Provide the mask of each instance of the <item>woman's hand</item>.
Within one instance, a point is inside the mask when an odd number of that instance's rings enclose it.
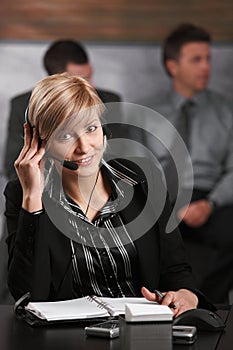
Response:
[[[41,200],[44,184],[44,162],[43,157],[45,153],[45,146],[44,142],[38,150],[38,145],[39,139],[37,130],[33,128],[33,135],[31,135],[31,130],[29,125],[26,122],[24,125],[24,145],[17,159],[14,164],[15,168],[21,184],[23,191],[23,198],[22,207],[29,212],[33,212],[42,209],[42,200]]]
[[[147,300],[154,301],[158,302],[163,305],[167,305],[167,306],[172,302],[174,303],[176,307],[175,309],[171,308],[172,312],[173,310],[174,316],[177,316],[185,311],[196,308],[198,303],[198,299],[196,295],[192,292],[186,289],[181,289],[175,292],[176,291],[171,291],[163,293],[164,297],[162,300],[155,293],[151,292],[146,288],[142,287],[141,291],[143,295]]]

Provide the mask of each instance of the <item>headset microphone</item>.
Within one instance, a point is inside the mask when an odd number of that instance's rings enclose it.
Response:
[[[61,161],[62,166],[68,169],[72,170],[76,170],[78,169],[78,165],[77,163],[65,160]]]
[[[77,170],[78,168],[78,164],[74,162],[66,160],[61,160],[53,156],[52,157],[50,156],[52,158],[59,161],[62,166],[70,170]]]

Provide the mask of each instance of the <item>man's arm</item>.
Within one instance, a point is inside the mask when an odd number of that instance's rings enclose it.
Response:
[[[212,201],[218,206],[228,205],[232,205],[233,203],[233,126],[230,133],[229,132],[228,148],[224,164],[224,167],[223,172],[221,177],[215,186],[210,193],[208,198]]]

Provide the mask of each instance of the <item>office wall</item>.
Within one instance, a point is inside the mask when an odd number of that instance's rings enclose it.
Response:
[[[180,22],[187,21],[203,26],[210,31],[213,35],[214,40],[223,41],[230,41],[233,37],[232,15],[233,11],[233,2],[229,0],[175,0],[88,0],[42,0],[34,2],[30,0],[2,0],[1,5],[0,38],[7,39],[48,40],[52,40],[56,38],[79,37],[80,40],[129,41],[161,41],[169,31]]]

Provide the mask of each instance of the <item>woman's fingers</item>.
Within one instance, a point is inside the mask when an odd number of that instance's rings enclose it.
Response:
[[[169,306],[170,304],[175,302],[175,298],[176,292],[170,291],[166,293],[164,293],[164,297],[161,303],[161,304]]]
[[[168,292],[164,298],[162,304],[169,305],[168,303],[171,302],[175,303],[176,309],[173,309],[174,316],[177,316],[182,313],[188,310],[196,308],[198,303],[198,299],[196,295],[192,292],[188,290],[184,289],[181,289],[176,292]]]
[[[20,163],[24,160],[30,160],[36,155],[43,155],[44,153],[45,144],[42,143],[42,145],[38,151],[38,148],[39,138],[37,130],[34,127],[33,131],[33,135],[31,135],[31,128],[26,122],[24,125],[24,145],[17,159],[14,164],[16,169],[19,167]]]
[[[159,300],[159,299],[156,295],[155,293],[149,291],[146,287],[142,287],[141,290],[142,295],[148,300],[150,301],[154,301],[158,302]]]
[[[26,151],[25,158],[27,159],[31,159],[38,151],[38,145],[39,139],[37,130],[34,127],[33,131],[33,135],[30,142],[30,145],[27,152]]]
[[[43,146],[35,153],[31,150],[27,152],[27,153],[23,159],[19,161],[17,166],[18,172],[20,172],[24,175],[26,170],[27,175],[32,174],[36,174],[38,171],[38,169],[40,173],[43,169],[44,162],[43,162],[45,151],[45,147]]]
[[[14,165],[16,169],[22,159],[24,159],[24,158],[30,147],[31,141],[31,139],[29,127],[25,122],[24,127],[24,145],[19,155],[14,164]]]
[[[44,164],[43,159],[45,152],[45,142],[42,142],[38,150],[38,144],[39,138],[37,130],[34,127],[33,131],[33,135],[31,135],[31,129],[28,124],[24,124],[24,146],[19,156],[15,162],[15,168],[17,172],[19,178],[24,191],[29,191],[35,188],[40,184],[40,186],[36,189],[41,188],[41,184],[43,176],[43,170]]]
[[[26,123],[24,125],[24,145],[17,159],[14,164],[16,168],[22,160],[26,157],[29,159],[37,152],[38,148],[38,134],[35,128],[32,136],[31,131],[31,130],[30,126]]]
[[[171,291],[163,293],[164,297],[162,299],[156,296],[155,293],[151,292],[146,288],[142,287],[141,291],[144,297],[148,300],[152,301],[156,301],[164,305],[171,307],[171,311],[172,310],[175,317],[182,313],[186,311],[197,307],[198,299],[196,295],[192,292],[188,290],[184,289],[180,289],[179,291],[175,292],[176,291]],[[174,308],[170,305],[174,304]]]

